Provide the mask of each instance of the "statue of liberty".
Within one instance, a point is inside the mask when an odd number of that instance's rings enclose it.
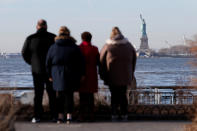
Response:
[[[140,18],[142,22],[141,29],[142,35],[140,41],[141,39],[140,49],[145,50],[149,49],[148,43],[148,39],[146,31],[146,24],[145,20],[140,13]]]
[[[144,36],[148,35],[146,33],[146,25],[145,18],[144,20],[141,14],[140,15],[140,16],[142,23],[141,27],[142,35]]]

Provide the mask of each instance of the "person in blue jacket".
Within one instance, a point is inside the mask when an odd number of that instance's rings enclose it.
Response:
[[[64,105],[66,108],[67,117],[67,122],[69,122],[72,120],[73,102],[73,92],[79,87],[81,79],[82,79],[85,73],[85,64],[84,59],[79,47],[75,44],[76,40],[72,37],[70,36],[70,32],[68,28],[66,26],[62,26],[59,31],[59,35],[55,38],[55,44],[52,45],[49,50],[47,55],[46,66],[50,81],[53,81],[53,88],[56,92],[56,99],[57,105],[58,119],[57,123],[65,122],[64,121]]]

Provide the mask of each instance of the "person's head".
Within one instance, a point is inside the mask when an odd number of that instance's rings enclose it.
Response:
[[[47,31],[47,24],[46,20],[42,19],[41,19],[39,20],[38,20],[36,28],[38,29],[36,30],[42,29],[46,29]]]
[[[90,32],[83,32],[81,35],[81,39],[84,41],[89,42],[91,42],[92,36]]]
[[[122,34],[118,27],[113,27],[112,30],[110,37],[112,40],[115,36],[119,35],[123,35]]]
[[[59,32],[58,36],[55,37],[55,41],[61,39],[66,39],[70,40],[74,43],[76,43],[76,41],[70,34],[70,30],[65,26],[61,26],[59,30]]]
[[[61,26],[59,30],[59,36],[70,36],[70,30],[65,26]]]

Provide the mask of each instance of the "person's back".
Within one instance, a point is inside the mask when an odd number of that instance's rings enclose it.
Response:
[[[22,54],[25,59],[27,62],[27,63],[31,64],[32,68],[32,72],[35,73],[44,73],[46,72],[45,65],[46,57],[48,50],[53,43],[54,45],[54,41],[55,35],[46,31],[45,29],[39,29],[36,33],[27,37],[26,43],[28,44],[27,47],[28,48],[23,48]]]
[[[75,44],[76,40],[71,36],[70,35],[70,31],[66,26],[62,26],[59,31],[59,35],[55,38],[55,44],[51,46],[48,52],[47,56],[46,65],[47,71],[51,81],[53,81],[53,88],[56,92],[56,98],[58,117],[58,121],[56,122],[60,123],[64,122],[64,118],[65,110],[66,110],[67,117],[66,115],[67,122],[70,122],[72,118],[73,104],[73,93],[79,86],[81,78],[85,71],[83,55],[82,54],[79,47]]]
[[[136,62],[136,52],[135,50],[129,41],[123,36],[118,27],[114,27],[112,30],[111,36],[102,49],[100,55],[100,73],[101,79],[103,79],[105,83],[105,84],[109,85],[109,87],[111,94],[111,102],[112,116],[112,120],[116,120],[118,117],[118,108],[120,105],[120,112],[122,120],[127,120],[128,114],[127,116],[127,111],[128,103],[126,94],[127,90],[127,86],[130,84],[132,79],[134,79],[134,74]]]
[[[101,78],[102,76],[106,84],[119,86],[122,85],[128,85],[131,81],[133,73],[135,70],[136,57],[136,53],[134,48],[128,40],[122,36],[120,36],[112,40],[107,40],[107,41],[104,47],[102,48],[101,53],[100,60],[101,58],[101,68],[103,68],[103,70],[101,72]]]
[[[95,46],[91,45],[91,43],[83,41],[80,45],[80,48],[84,56],[86,64],[86,69],[85,82],[82,84],[85,84],[80,86],[82,86],[79,91],[81,92],[92,93],[97,92],[98,84],[97,71],[97,67],[99,63],[99,55],[98,48]]]
[[[94,70],[95,68],[98,64],[98,56],[99,58],[98,48],[96,46],[92,45],[90,44],[92,43],[83,42],[80,44],[80,48],[82,52],[85,57],[85,59],[87,63],[88,67],[89,65],[91,69],[92,68],[94,67]]]
[[[98,48],[91,43],[92,36],[90,32],[84,32],[81,34],[82,42],[79,46],[84,57],[85,61],[86,70],[85,71],[85,76],[82,82],[81,83],[79,91],[80,101],[80,114],[78,120],[81,121],[86,121],[84,120],[93,121],[94,119],[94,92],[95,94],[98,90],[98,80],[97,67],[99,64],[99,53]]]
[[[66,90],[72,87],[74,87],[74,85],[78,86],[80,86],[75,84],[77,84],[76,81],[80,81],[76,79],[79,79],[81,77],[82,73],[81,67],[79,67],[81,63],[81,56],[79,47],[75,44],[75,40],[70,37],[71,38],[61,39],[61,38],[56,40],[55,44],[51,46],[48,53],[51,54],[48,56],[47,63],[47,67],[49,66],[52,68],[47,70],[49,73],[51,69],[51,75],[56,77],[53,77],[53,81],[54,89],[57,91]],[[57,76],[61,75],[62,76],[58,77]]]
[[[130,82],[131,82],[133,69],[135,65],[134,66],[133,62],[135,58],[135,53],[134,49],[131,44],[127,41],[123,41],[126,43],[113,44],[109,43],[106,44],[108,44],[106,48],[107,48],[107,52],[108,52],[106,57],[107,61],[106,61],[108,73],[109,83],[111,85],[124,85]]]
[[[49,78],[47,74],[46,75],[46,70],[45,65],[47,52],[50,47],[54,42],[55,35],[51,33],[47,32],[47,22],[44,20],[39,20],[36,27],[37,28],[37,32],[27,37],[24,44],[22,51],[22,55],[24,59],[27,63],[31,65],[33,78],[34,90],[35,95],[34,98],[34,117],[32,120],[33,123],[39,122],[41,119],[43,113],[42,100],[45,86],[49,97],[49,102],[51,114],[51,117],[55,119],[57,116],[56,117],[55,104],[55,93],[52,88],[52,84],[49,80]]]

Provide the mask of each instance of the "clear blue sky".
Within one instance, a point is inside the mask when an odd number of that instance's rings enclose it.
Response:
[[[165,42],[166,39],[170,45],[183,44],[183,35],[191,39],[197,32],[197,0],[0,0],[0,51],[13,52],[20,52],[26,37],[36,31],[36,24],[38,19],[42,18],[48,20],[48,31],[57,34],[60,26],[65,25],[71,30],[71,34],[77,39],[79,45],[80,41],[80,34],[84,31],[90,31],[93,35],[93,44],[96,45],[101,49],[105,42],[109,37],[112,26],[119,26],[124,35],[135,45],[139,47],[140,43],[141,29],[140,31],[141,21],[139,15],[142,14],[146,21],[147,25],[147,32],[149,40],[149,46],[154,49],[168,47]]]

